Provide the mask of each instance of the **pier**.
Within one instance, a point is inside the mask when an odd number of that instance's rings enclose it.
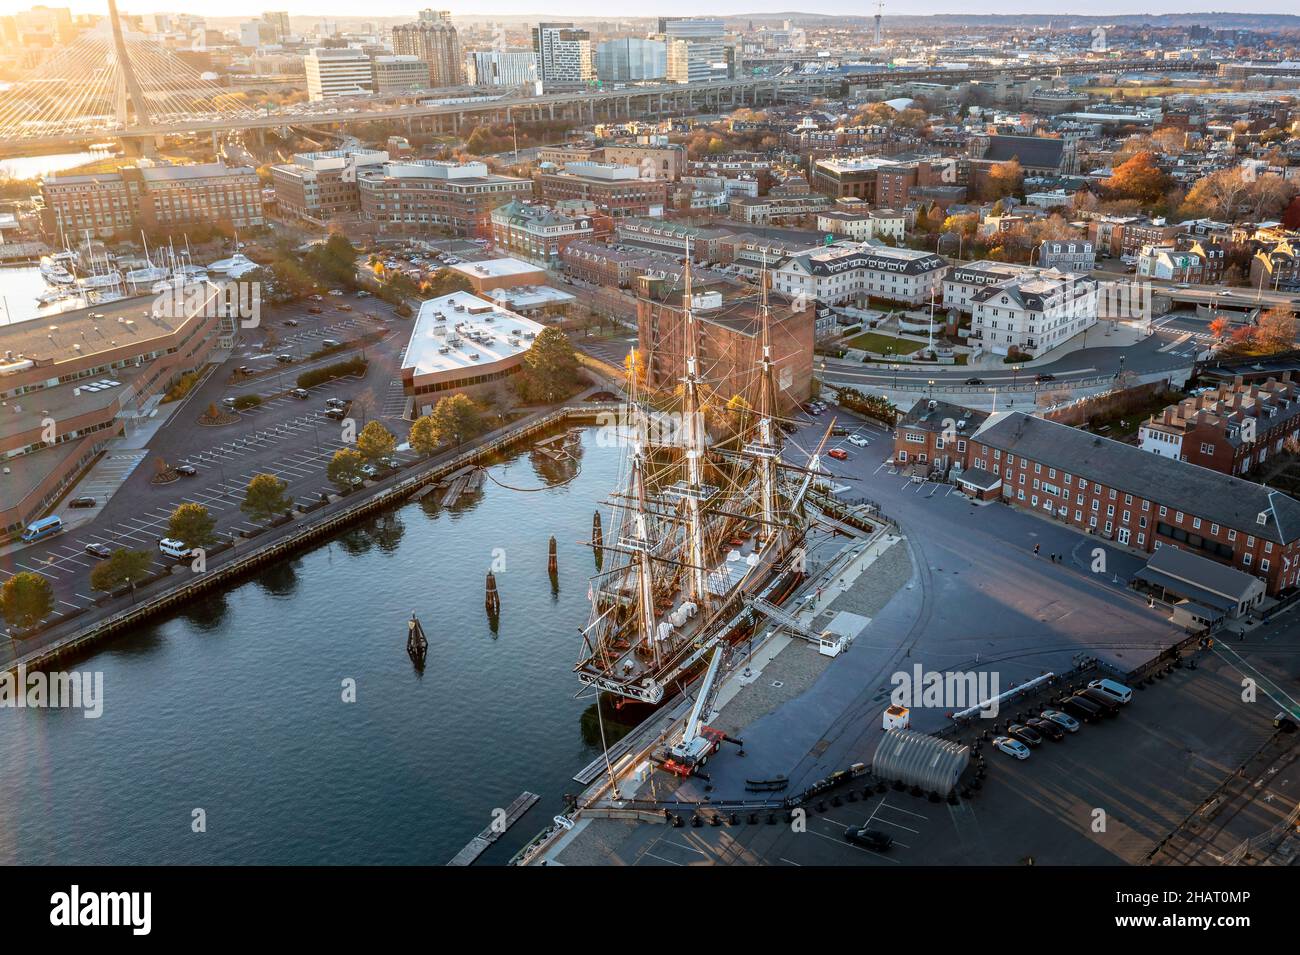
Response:
[[[465,846],[447,865],[452,866],[469,866],[494,843],[540,799],[539,795],[525,791],[511,803],[502,819],[494,819],[493,823],[486,827]]]

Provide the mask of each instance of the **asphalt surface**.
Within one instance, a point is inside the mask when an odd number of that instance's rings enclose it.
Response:
[[[324,416],[326,398],[337,397],[352,401],[348,411],[358,434],[368,420],[381,419],[401,444],[408,428],[400,416],[405,403],[397,370],[409,322],[394,317],[389,306],[374,298],[360,299],[350,296],[264,309],[261,327],[244,330],[231,358],[212,372],[175,410],[149,442],[147,450],[120,453],[120,467],[131,472],[91,520],[57,536],[0,556],[0,582],[23,570],[41,574],[53,584],[56,602],[51,621],[95,603],[88,577],[96,559],[84,551],[92,543],[154,552],[154,573],[174,563],[157,552],[157,540],[165,535],[169,516],[181,502],[202,503],[217,520],[216,534],[225,537],[257,526],[238,508],[251,477],[269,472],[287,483],[287,495],[296,503],[318,502],[321,493],[336,491],[324,472],[333,453],[344,446],[341,423]],[[388,326],[385,340],[364,348],[371,365],[365,378],[337,380],[311,388],[307,401],[279,393],[295,386],[296,375],[307,367],[337,362],[361,353],[355,346],[318,361],[279,365],[273,355],[295,348],[305,355],[327,336],[346,343]],[[210,403],[220,405],[222,398],[251,393],[268,396],[263,405],[240,412],[238,422],[218,427],[199,426],[197,418]],[[162,486],[151,483],[157,457],[171,464],[191,464],[199,474]],[[275,368],[274,374],[231,386],[232,370],[244,365]],[[262,347],[268,329],[281,338],[269,352]],[[333,307],[342,300],[355,306],[351,313]],[[319,316],[306,311],[313,303],[323,309]],[[299,321],[297,328],[282,325],[288,318]],[[411,452],[398,452],[399,461],[411,458]],[[379,322],[364,318],[364,311],[378,316]]]

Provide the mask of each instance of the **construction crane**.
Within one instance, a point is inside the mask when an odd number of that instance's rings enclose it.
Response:
[[[678,742],[667,747],[666,754],[655,760],[666,771],[683,777],[698,776],[704,779],[709,779],[701,770],[711,755],[717,751],[723,740],[742,747],[743,741],[729,737],[721,731],[703,724],[703,718],[711,706],[717,690],[717,678],[723,658],[724,648],[720,646],[715,649],[696,699],[685,725],[682,737]]]

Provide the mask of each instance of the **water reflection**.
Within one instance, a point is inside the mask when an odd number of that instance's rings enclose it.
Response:
[[[185,610],[180,614],[182,618],[190,622],[199,632],[210,632],[220,629],[224,623],[229,612],[229,605],[226,591],[214,591],[187,605]]]
[[[272,565],[261,572],[256,579],[257,585],[270,596],[285,597],[291,596],[298,590],[299,580],[297,571],[301,561],[294,560]]]

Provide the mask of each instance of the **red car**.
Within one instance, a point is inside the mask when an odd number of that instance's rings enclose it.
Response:
[[[848,459],[849,455],[844,449],[840,448],[830,449],[828,453],[830,457],[843,461]]]

